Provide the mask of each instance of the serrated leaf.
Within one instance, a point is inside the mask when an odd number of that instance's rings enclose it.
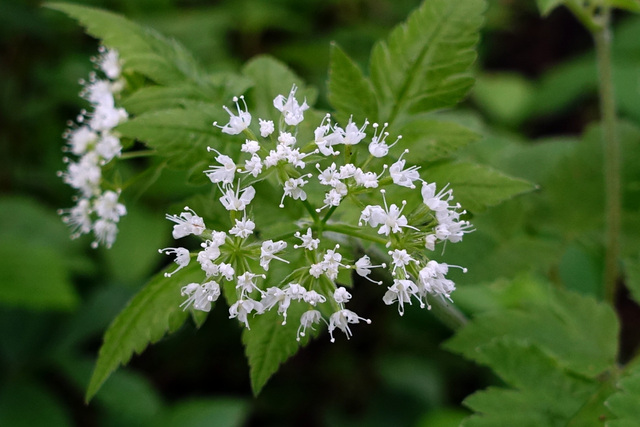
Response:
[[[245,347],[245,353],[248,359],[250,370],[251,384],[254,395],[257,396],[267,382],[283,363],[296,353],[299,349],[301,344],[296,339],[300,316],[306,311],[305,305],[293,303],[288,310],[288,322],[282,326],[282,317],[273,309],[252,319],[250,323],[251,329],[244,329],[242,336],[242,340]],[[300,341],[306,342],[309,336]]]
[[[617,384],[618,391],[609,398],[605,404],[613,413],[618,418],[606,423],[606,427],[631,427],[636,426],[640,417],[640,364],[636,363]]]
[[[540,11],[541,15],[544,16],[548,15],[551,11],[563,4],[564,4],[566,0],[536,0],[536,2]]]
[[[138,72],[160,84],[169,84],[179,82],[187,79],[197,82],[202,81],[204,74],[199,65],[189,52],[175,40],[168,39],[151,29],[143,27],[117,14],[96,8],[67,3],[46,3],[46,7],[63,12],[76,19],[84,26],[89,34],[103,41],[105,45],[117,49],[126,69]]]
[[[86,394],[86,400],[89,401],[98,391],[102,385],[118,366],[128,363],[134,352],[139,354],[151,343],[159,341],[166,333],[175,331],[183,324],[188,315],[188,311],[184,311],[180,306],[182,299],[180,292],[181,287],[190,282],[199,282],[202,278],[199,264],[193,262],[189,265],[169,278],[164,278],[164,272],[174,270],[175,266],[171,266],[154,276],[120,313],[106,331],[96,364]]]
[[[493,368],[496,372],[512,389],[490,387],[467,398],[464,403],[477,413],[463,422],[463,427],[474,427],[508,425],[527,426],[582,426],[597,425],[599,415],[608,413],[603,405],[604,398],[611,387],[611,381],[602,383],[581,377],[565,369],[555,360],[536,346],[525,342],[508,339],[499,339],[478,348],[476,352],[480,362]],[[591,406],[595,408],[585,416],[585,406]]]
[[[371,78],[379,103],[379,121],[392,123],[401,115],[407,112],[413,113],[430,111],[453,106],[464,97],[473,84],[473,78],[468,70],[476,58],[475,47],[479,38],[478,32],[483,20],[482,14],[485,8],[485,2],[481,0],[462,0],[454,2],[447,0],[431,0],[423,2],[422,6],[411,14],[406,23],[400,25],[394,29],[386,41],[380,41],[373,48],[370,64]]]
[[[149,112],[136,117],[121,124],[117,128],[118,132],[127,137],[134,138],[144,141],[149,147],[155,149],[159,155],[168,159],[171,167],[189,169],[195,164],[202,160],[207,153],[207,146],[220,147],[222,139],[220,131],[211,125],[215,114],[223,120],[223,111],[210,111],[194,108],[187,109],[173,109]]]
[[[542,350],[558,359],[561,365],[585,376],[592,378],[611,367],[615,361],[617,350],[618,322],[614,312],[610,307],[591,298],[563,290],[550,290],[547,302],[534,301],[528,306],[521,309],[503,310],[482,314],[472,321],[444,345],[451,350],[460,353],[473,360],[479,360],[477,349],[499,337],[507,337],[518,340],[523,340],[539,346]]]
[[[337,111],[340,120],[347,120],[352,115],[356,122],[364,122],[365,119],[374,122],[378,120],[378,114],[377,101],[370,81],[365,77],[360,69],[337,44],[332,44],[331,49],[330,64],[329,68],[328,97],[330,103]]]
[[[434,120],[421,120],[409,122],[397,132],[402,135],[402,140],[398,144],[399,146],[410,149],[411,162],[418,164],[426,162],[432,162],[452,156],[456,152],[470,143],[478,140],[481,136],[473,131],[457,123]]]
[[[454,189],[454,198],[466,209],[472,212],[480,212],[491,206],[496,205],[517,195],[532,191],[536,188],[534,184],[522,179],[512,177],[486,166],[467,162],[441,164],[427,168],[423,175],[424,179],[430,182],[436,182],[439,189],[448,184]]]

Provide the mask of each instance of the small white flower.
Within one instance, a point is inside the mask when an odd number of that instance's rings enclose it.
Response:
[[[340,167],[340,171],[338,177],[342,180],[347,179],[354,176],[356,172],[359,169],[353,164],[349,163]]]
[[[398,311],[401,316],[404,314],[404,304],[406,303],[411,304],[411,296],[415,296],[419,299],[422,308],[424,305],[418,294],[418,287],[410,280],[394,280],[394,284],[390,287],[388,289],[383,298],[384,304],[390,305],[397,301],[398,301]]]
[[[211,303],[216,301],[219,297],[221,293],[219,284],[213,280],[200,285],[196,283],[191,283],[183,287],[181,291],[182,296],[189,296],[181,305],[185,310],[192,304],[193,308],[202,311],[209,312],[211,309]]]
[[[304,301],[312,305],[312,306],[316,306],[318,303],[322,303],[326,302],[326,298],[322,295],[315,291],[311,290],[304,293],[303,298]]]
[[[241,147],[241,151],[246,153],[255,154],[259,151],[260,147],[258,141],[246,139],[245,143],[243,143]]]
[[[172,272],[164,273],[164,277],[170,277],[178,271],[187,266],[190,262],[190,254],[188,249],[181,247],[174,248],[170,247],[158,250],[159,253],[164,253],[168,255],[175,254],[175,258],[174,262],[178,265],[178,268]]]
[[[222,154],[213,148],[211,147],[207,147],[207,151],[215,151],[218,155],[215,159],[221,166],[217,166],[209,165],[212,169],[203,171],[211,181],[213,183],[220,183],[229,184],[233,182],[237,166],[229,156]]]
[[[352,295],[343,287],[338,287],[334,292],[333,297],[335,301],[339,304],[343,304],[348,302],[352,297]]]
[[[351,324],[357,324],[361,319],[368,324],[370,324],[372,320],[368,319],[362,318],[352,311],[345,309],[343,309],[336,312],[331,315],[329,324],[328,328],[331,338],[331,342],[335,342],[335,338],[333,336],[333,331],[337,328],[343,331],[347,337],[348,340],[352,335],[351,331],[348,325]]]
[[[283,241],[279,241],[273,242],[271,239],[262,243],[261,249],[260,264],[264,270],[268,271],[269,267],[269,263],[273,258],[286,263],[290,262],[279,257],[274,254],[283,250],[287,247],[287,243]]]
[[[370,259],[367,255],[362,256],[355,264],[356,273],[362,277],[374,283],[379,285],[383,283],[382,281],[375,281],[368,277],[372,268],[378,268],[376,267],[386,268],[385,262],[380,265],[372,265]]]
[[[415,186],[413,182],[420,179],[420,176],[418,170],[421,167],[413,166],[403,170],[405,164],[405,160],[403,160],[401,155],[397,162],[391,165],[389,169],[390,174],[395,184],[413,189]],[[409,150],[405,150],[403,155],[409,152]]]
[[[437,236],[434,234],[430,234],[425,237],[425,248],[431,251],[435,251],[435,244],[437,240]]]
[[[232,281],[234,278],[235,271],[231,264],[223,263],[222,262],[219,266],[219,274],[223,276],[227,281]]]
[[[294,83],[287,99],[283,95],[279,95],[274,99],[273,104],[275,108],[282,112],[286,125],[295,126],[304,120],[303,114],[309,107],[305,100],[301,106],[295,98],[295,94],[297,90],[297,87]]]
[[[347,125],[342,133],[343,137],[341,142],[346,145],[353,145],[357,144],[364,139],[366,135],[364,131],[369,123],[366,119],[361,128],[358,128],[356,124],[352,122],[352,118],[350,118]]]
[[[96,238],[91,244],[92,248],[97,248],[100,244],[104,244],[107,248],[111,248],[111,247],[115,241],[118,230],[117,228],[117,224],[111,221],[103,219],[98,219],[93,226],[93,231]]]
[[[84,197],[88,198],[99,192],[99,184],[102,177],[102,171],[99,165],[99,158],[96,152],[89,152],[81,157],[78,162],[70,162],[66,173],[61,172],[57,174],[62,177],[64,182],[74,188],[80,191]]]
[[[69,209],[63,209],[58,211],[58,214],[63,215],[62,220],[63,222],[71,227],[71,238],[74,239],[80,236],[80,235],[89,233],[92,228],[92,223],[91,214],[92,212],[90,200],[85,198],[80,198],[75,206]]]
[[[229,309],[229,318],[238,318],[238,320],[245,324],[246,329],[250,329],[249,324],[247,319],[247,315],[253,311],[254,311],[258,314],[262,313],[264,309],[261,303],[249,298],[237,300]]]
[[[309,274],[316,278],[319,278],[321,274],[323,274],[326,269],[324,264],[322,263],[311,264],[309,271]]]
[[[235,219],[235,226],[228,232],[231,234],[237,236],[241,238],[246,238],[253,233],[254,228],[255,230],[255,223],[250,219],[246,218],[244,215],[242,220]]]
[[[371,142],[369,146],[369,151],[372,156],[380,158],[385,157],[388,153],[390,148],[397,144],[402,138],[400,135],[393,144],[387,145],[385,141],[389,134],[385,130],[389,124],[385,122],[378,134],[378,129],[379,125],[375,122],[372,126],[374,129],[374,135]]]
[[[291,133],[287,132],[280,132],[278,139],[279,143],[290,147],[296,144],[296,139]]]
[[[423,182],[421,192],[423,199],[424,204],[428,206],[432,211],[438,212],[447,210],[449,206],[448,202],[453,199],[452,191],[451,189],[447,190],[448,185],[441,189],[441,191],[437,194],[435,193],[436,189],[436,183],[427,184],[426,182]]]
[[[301,188],[309,182],[301,178],[290,178],[285,182],[283,187],[284,191],[279,207],[284,208],[284,199],[287,195],[295,200],[301,200],[303,201],[307,199],[306,192]]]
[[[255,190],[252,186],[248,186],[240,192],[239,185],[238,183],[238,188],[234,193],[234,189],[229,184],[225,189],[224,195],[219,199],[225,208],[230,211],[241,211],[245,210],[247,206],[253,199],[255,195]]]
[[[263,138],[267,137],[273,133],[275,129],[274,125],[274,121],[268,120],[259,119],[260,129],[260,133]]]
[[[122,146],[118,137],[104,130],[101,135],[101,136],[95,147],[95,151],[102,157],[102,162],[107,163],[115,157],[119,157],[121,154]]]
[[[396,269],[400,268],[400,269],[404,270],[406,276],[406,266],[411,262],[416,260],[412,258],[405,249],[400,250],[396,249],[388,253],[392,258],[393,269],[392,270],[392,275],[395,275]]]
[[[97,133],[92,130],[87,126],[82,126],[73,130],[66,134],[68,139],[71,152],[75,155],[80,156],[84,154],[88,151],[89,147],[97,141],[98,137]]]
[[[216,121],[212,125],[221,128],[222,132],[231,135],[235,135],[239,134],[248,128],[251,122],[252,117],[248,110],[246,103],[243,96],[238,97],[234,97],[232,101],[236,104],[238,115],[234,115],[227,106],[223,106],[223,109],[229,114],[230,118],[229,123],[224,126],[219,126]],[[239,104],[239,100],[243,101],[245,110],[242,111]]]
[[[254,177],[257,177],[262,171],[263,166],[261,158],[254,153],[250,159],[245,160],[245,172],[248,173]]]
[[[175,240],[191,234],[200,235],[206,228],[202,218],[196,214],[193,210],[185,206],[184,211],[179,216],[166,214],[166,218],[176,223],[174,226],[172,235]]]
[[[314,239],[313,237],[311,228],[308,228],[306,233],[303,235],[299,232],[295,232],[294,236],[300,239],[303,242],[299,245],[294,245],[294,249],[300,248],[304,248],[308,250],[313,250],[317,249],[320,242],[320,239]]]
[[[248,271],[237,277],[237,282],[236,289],[241,289],[241,298],[244,298],[248,294],[255,290],[259,291],[261,294],[265,294],[262,290],[258,288],[254,279],[258,277],[262,277],[263,279],[267,276],[263,275],[257,275]],[[266,307],[267,310],[272,307]]]
[[[128,118],[127,112],[122,108],[117,108],[110,103],[100,103],[95,105],[95,109],[91,114],[89,125],[94,131],[109,131]]]
[[[101,47],[100,52],[102,53],[99,57],[97,61],[100,68],[109,79],[114,80],[120,77],[121,71],[121,66],[118,51],[113,49],[108,49]]]
[[[109,190],[104,193],[94,201],[94,210],[100,218],[114,222],[118,222],[121,216],[123,216],[127,213],[126,208],[123,204],[118,203],[119,193]]]
[[[332,163],[331,165],[324,170],[321,170],[319,164],[316,164],[316,167],[320,173],[318,175],[318,179],[321,184],[330,186],[335,187],[340,181],[340,173],[338,172],[336,164]]]
[[[302,314],[300,321],[300,325],[297,332],[297,341],[300,341],[300,337],[304,337],[306,333],[306,329],[309,328],[313,330],[313,324],[319,323],[322,318],[321,313],[317,310],[309,310]]]

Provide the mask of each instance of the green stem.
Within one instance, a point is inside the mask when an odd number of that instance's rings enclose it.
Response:
[[[354,237],[368,241],[385,245],[387,242],[387,240],[381,237],[375,236],[356,230],[351,227],[343,225],[337,224],[325,224],[323,228],[326,231],[330,231],[335,232]]]
[[[607,19],[607,24],[593,34],[595,45],[599,78],[599,87],[600,105],[602,120],[602,137],[604,160],[606,228],[605,233],[604,299],[610,303],[614,303],[616,291],[616,283],[618,276],[619,239],[620,235],[621,213],[621,185],[620,174],[621,168],[620,149],[617,131],[617,121],[612,72],[611,55],[611,32],[608,23],[608,11],[605,11]]]
[[[315,210],[307,200],[302,201],[302,203],[305,208],[313,219],[314,223],[319,225],[321,222],[319,217],[316,211]]]

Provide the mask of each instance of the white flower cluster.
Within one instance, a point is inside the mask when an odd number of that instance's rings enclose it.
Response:
[[[72,239],[93,232],[95,239],[91,244],[95,249],[100,243],[110,248],[115,240],[120,217],[126,214],[126,207],[118,202],[120,191],[103,190],[102,168],[114,158],[120,156],[122,148],[118,134],[112,129],[128,118],[127,112],[116,105],[116,97],[123,87],[120,62],[117,51],[101,47],[99,56],[94,60],[106,78],[102,79],[92,72],[88,81],[80,80],[84,87],[80,95],[91,104],[92,111],[83,110],[77,119],[77,124],[70,123],[70,127],[64,135],[68,142],[65,151],[77,156],[73,160],[67,157],[63,159],[67,165],[67,171],[57,173],[64,181],[80,193],[73,199],[77,202],[73,208],[59,210],[64,222],[72,228]]]
[[[401,316],[406,306],[416,299],[421,307],[429,307],[427,296],[449,298],[456,285],[446,277],[450,265],[429,259],[427,255],[439,243],[460,241],[471,229],[471,223],[460,218],[465,212],[453,200],[452,190],[445,187],[436,193],[436,185],[422,180],[416,166],[405,166],[407,149],[391,164],[385,163],[391,148],[401,140],[400,136],[391,144],[387,144],[387,125],[372,124],[373,133],[363,160],[358,161],[355,149],[367,136],[368,121],[359,127],[351,119],[344,128],[332,123],[328,114],[314,132],[313,140],[299,143],[297,131],[308,105],[297,101],[295,84],[287,97],[280,95],[274,99],[274,107],[281,112],[277,133],[274,121],[259,119],[259,139],[250,128],[252,119],[243,97],[234,98],[237,114],[224,106],[231,118],[225,126],[213,124],[229,135],[245,134],[246,138],[236,159],[210,148],[216,154],[214,163],[205,173],[221,192],[220,202],[230,214],[231,227],[224,231],[206,229],[203,218],[187,207],[180,215],[167,215],[174,223],[173,237],[177,239],[193,234],[203,239],[202,249],[195,257],[206,275],[203,283],[190,283],[182,288],[183,307],[209,311],[224,289],[235,289],[235,295],[225,295],[230,304],[229,318],[237,318],[249,329],[251,315],[259,315],[275,308],[286,324],[288,310],[292,304],[303,304],[306,310],[299,320],[298,340],[317,324],[325,322],[333,343],[333,333],[337,328],[350,338],[350,324],[371,322],[344,307],[353,296],[336,282],[341,271],[352,272],[379,286],[384,282],[370,278],[373,269],[387,269],[393,282],[381,299],[388,305],[396,303]],[[256,195],[255,183],[264,179],[277,181],[283,192],[279,207],[284,209],[288,199],[303,205],[309,215],[291,225],[292,233],[281,240],[259,240],[254,233],[259,225],[259,216],[252,214],[251,204]],[[338,233],[386,248],[388,259],[375,265],[367,254],[350,261],[327,232]],[[280,287],[266,281],[271,262],[291,263],[293,271]],[[160,249],[161,253],[174,255],[178,268],[170,275],[190,264],[191,256],[185,247]],[[347,218],[359,217],[354,225],[331,217],[343,205],[352,212]],[[410,204],[404,200],[389,204],[392,193],[406,194],[413,191],[420,192]],[[307,266],[298,267],[301,258],[307,261]],[[317,194],[324,195],[321,200],[311,200]]]

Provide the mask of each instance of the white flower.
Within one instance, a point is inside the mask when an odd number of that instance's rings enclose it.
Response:
[[[258,288],[254,279],[258,277],[262,277],[263,279],[267,276],[263,275],[257,275],[248,271],[237,277],[237,282],[236,289],[241,289],[241,298],[246,297],[246,294],[250,293],[255,290],[259,291],[262,295],[264,292]],[[265,308],[270,310],[270,307]]]
[[[305,100],[301,106],[295,98],[295,94],[297,90],[297,87],[294,83],[287,99],[283,95],[279,95],[274,99],[273,104],[275,108],[282,112],[286,125],[295,126],[304,120],[303,114],[309,107]]]
[[[93,231],[96,238],[91,244],[92,248],[97,248],[99,244],[104,244],[107,248],[111,248],[111,247],[115,241],[116,237],[118,231],[116,223],[108,220],[102,219],[98,219],[93,226]]]
[[[293,235],[298,238],[303,242],[299,245],[294,245],[294,249],[300,248],[304,248],[308,250],[313,250],[317,249],[320,242],[320,239],[313,239],[312,232],[311,228],[308,228],[306,233],[303,235],[298,231]]]
[[[283,202],[285,197],[289,196],[295,200],[306,200],[307,196],[305,192],[302,187],[309,182],[301,178],[290,178],[285,181],[283,186],[284,192],[279,207],[284,208]]]
[[[249,324],[247,319],[247,315],[253,311],[257,314],[261,314],[264,310],[262,305],[260,302],[253,300],[249,298],[237,300],[229,309],[229,318],[238,318],[238,320],[244,323],[246,328],[250,330]]]
[[[233,181],[237,167],[233,160],[228,156],[222,154],[213,148],[211,147],[207,147],[207,151],[215,151],[218,155],[215,159],[222,166],[217,166],[209,165],[212,169],[203,171],[211,181],[213,183],[231,184]]]
[[[246,139],[245,143],[243,143],[241,147],[241,151],[246,153],[255,154],[259,151],[260,147],[258,141]]]
[[[95,147],[95,151],[102,157],[103,163],[107,163],[115,157],[119,157],[121,154],[122,146],[118,137],[106,131],[104,131]]]
[[[375,129],[374,134],[371,142],[369,146],[369,151],[372,156],[380,158],[386,156],[390,148],[397,144],[402,138],[400,135],[393,144],[387,145],[385,141],[389,134],[389,133],[385,131],[389,123],[385,123],[378,134],[378,129],[379,125],[375,123],[371,126]]]
[[[326,302],[326,297],[325,297],[317,292],[312,290],[304,292],[302,299],[313,306],[316,306],[318,303],[322,303]]]
[[[316,164],[316,167],[320,173],[318,175],[318,179],[321,184],[330,186],[335,187],[340,181],[340,175],[338,171],[335,163],[333,163],[324,170],[321,170],[319,164]]]
[[[349,163],[340,167],[339,178],[339,179],[343,180],[354,176],[358,169],[354,164]]]
[[[316,278],[319,278],[321,274],[323,274],[326,269],[325,264],[321,263],[320,263],[311,264],[309,271],[309,274]]]
[[[374,283],[379,285],[383,283],[382,281],[375,281],[368,277],[371,272],[371,268],[375,268],[379,267],[386,268],[385,262],[380,265],[372,265],[370,259],[367,255],[362,256],[355,264],[356,273],[362,277]]]
[[[355,324],[362,320],[368,324],[372,323],[370,319],[362,318],[352,311],[345,309],[343,309],[336,312],[331,315],[329,324],[328,328],[331,338],[331,342],[335,342],[335,338],[333,336],[333,331],[337,328],[343,331],[349,340],[352,335],[351,331],[348,325],[351,324]]]
[[[353,176],[357,184],[366,188],[378,188],[378,182],[379,178],[383,175],[385,170],[388,168],[385,164],[383,167],[383,171],[378,175],[371,171],[365,172],[361,169],[357,168]]]
[[[291,133],[287,132],[280,132],[278,139],[279,143],[280,143],[286,146],[292,146],[296,144],[296,139]]]
[[[71,227],[71,238],[73,239],[90,232],[92,228],[92,223],[91,214],[92,212],[90,200],[86,198],[80,198],[75,206],[69,209],[63,209],[58,211],[58,214],[63,215],[62,220],[63,222]]]
[[[317,310],[309,310],[302,314],[300,321],[300,325],[297,331],[297,341],[300,341],[300,337],[304,337],[306,333],[306,329],[309,328],[313,330],[313,324],[319,323],[322,318],[321,313]]]
[[[391,165],[389,169],[390,174],[395,184],[413,189],[415,186],[413,182],[420,179],[420,176],[418,171],[419,167],[415,166],[410,167],[404,170],[405,160],[402,160],[402,154],[398,161]],[[409,152],[409,150],[405,150],[403,155]]]
[[[227,281],[232,281],[234,278],[235,271],[231,264],[223,263],[222,262],[219,266],[219,274],[223,276]]]
[[[119,221],[120,217],[127,213],[126,208],[123,204],[117,202],[120,194],[109,190],[104,193],[94,201],[94,210],[100,218],[115,222]]]
[[[287,243],[283,241],[279,241],[273,242],[271,239],[262,243],[261,249],[260,264],[264,270],[269,270],[269,264],[272,259],[276,259],[286,263],[290,262],[279,257],[274,254],[283,250],[287,247]]]
[[[283,320],[282,325],[286,325],[287,311],[290,305],[291,299],[287,292],[277,287],[270,287],[265,291],[264,296],[261,302],[264,306],[264,310],[270,310],[277,304],[279,305],[278,309],[278,313],[283,316]]]
[[[101,102],[103,103],[96,104],[94,110],[91,114],[91,118],[88,125],[95,131],[107,131],[115,127],[120,123],[126,120],[128,117],[127,111],[122,108],[116,108],[113,104]]]
[[[101,55],[98,57],[97,62],[100,68],[109,79],[114,80],[120,77],[121,71],[121,66],[118,51],[113,49],[108,49],[101,47],[100,49]]]
[[[366,119],[361,128],[358,128],[356,124],[352,122],[352,118],[350,118],[347,125],[342,133],[342,143],[346,145],[353,145],[357,144],[367,136],[364,131],[369,123]]]
[[[260,132],[261,136],[265,138],[272,134],[273,133],[275,129],[274,125],[274,121],[268,120],[259,119],[260,128]]]
[[[352,297],[352,295],[343,287],[338,287],[334,292],[333,297],[335,301],[339,304],[343,304],[348,302]]]
[[[245,160],[245,172],[248,173],[254,177],[257,177],[262,171],[263,166],[261,158],[254,153],[250,159]]]
[[[174,248],[170,247],[158,250],[159,253],[164,253],[168,255],[175,254],[175,258],[174,262],[178,265],[178,268],[172,272],[164,273],[164,277],[170,277],[178,271],[185,267],[189,264],[190,260],[190,254],[188,249],[181,247]]]
[[[101,169],[98,164],[99,160],[97,153],[93,152],[88,152],[77,162],[70,162],[66,173],[59,172],[58,175],[62,177],[64,182],[81,192],[84,197],[90,197],[99,191],[99,184],[102,177]]]
[[[392,256],[392,262],[393,266],[392,275],[395,275],[396,269],[399,268],[405,271],[406,276],[406,267],[411,261],[415,262],[415,259],[412,258],[405,249],[400,250],[396,249],[388,253]]]
[[[97,133],[92,130],[87,126],[82,126],[71,131],[66,135],[69,142],[71,152],[75,155],[80,156],[86,153],[91,145],[97,141],[98,137]]]
[[[166,218],[176,223],[173,229],[173,236],[175,240],[191,234],[200,235],[206,228],[202,218],[197,215],[193,210],[185,206],[184,211],[179,216],[166,214]]]
[[[230,211],[241,211],[245,210],[246,206],[252,201],[255,195],[255,189],[251,186],[247,187],[240,192],[239,188],[234,192],[233,188],[229,184],[225,190],[224,195],[219,199],[225,208]]]
[[[435,183],[428,184],[425,182],[423,182],[421,192],[423,199],[424,204],[428,206],[432,211],[440,212],[446,210],[450,207],[449,206],[448,202],[453,199],[452,191],[451,189],[447,190],[448,184],[437,194],[435,193],[436,187]]]
[[[234,115],[227,106],[223,106],[223,109],[229,114],[230,118],[229,123],[224,126],[219,126],[216,121],[212,125],[221,128],[222,132],[231,135],[235,135],[239,134],[248,128],[251,122],[252,117],[248,110],[246,103],[243,96],[238,97],[234,97],[232,101],[236,104],[238,115]],[[242,111],[239,104],[239,98],[243,101],[245,110]]]
[[[334,188],[327,193],[326,193],[323,201],[325,204],[320,208],[316,209],[317,212],[321,212],[325,208],[332,206],[338,207],[341,202],[344,195],[338,189]]]
[[[213,280],[200,285],[196,283],[191,283],[185,286],[181,290],[181,296],[189,296],[181,305],[185,311],[193,303],[193,308],[202,311],[209,312],[211,308],[211,303],[216,301],[219,297],[221,293],[219,284]]]
[[[255,230],[255,223],[250,219],[246,218],[244,215],[242,220],[235,219],[235,226],[228,232],[231,234],[237,236],[241,238],[246,238],[253,233],[254,228]]]
[[[394,284],[390,287],[389,287],[382,300],[388,305],[392,304],[396,301],[398,301],[398,311],[401,316],[404,314],[404,304],[406,303],[411,304],[411,295],[415,296],[419,299],[418,288],[411,280],[394,280]],[[424,304],[420,298],[421,307],[424,307]]]

